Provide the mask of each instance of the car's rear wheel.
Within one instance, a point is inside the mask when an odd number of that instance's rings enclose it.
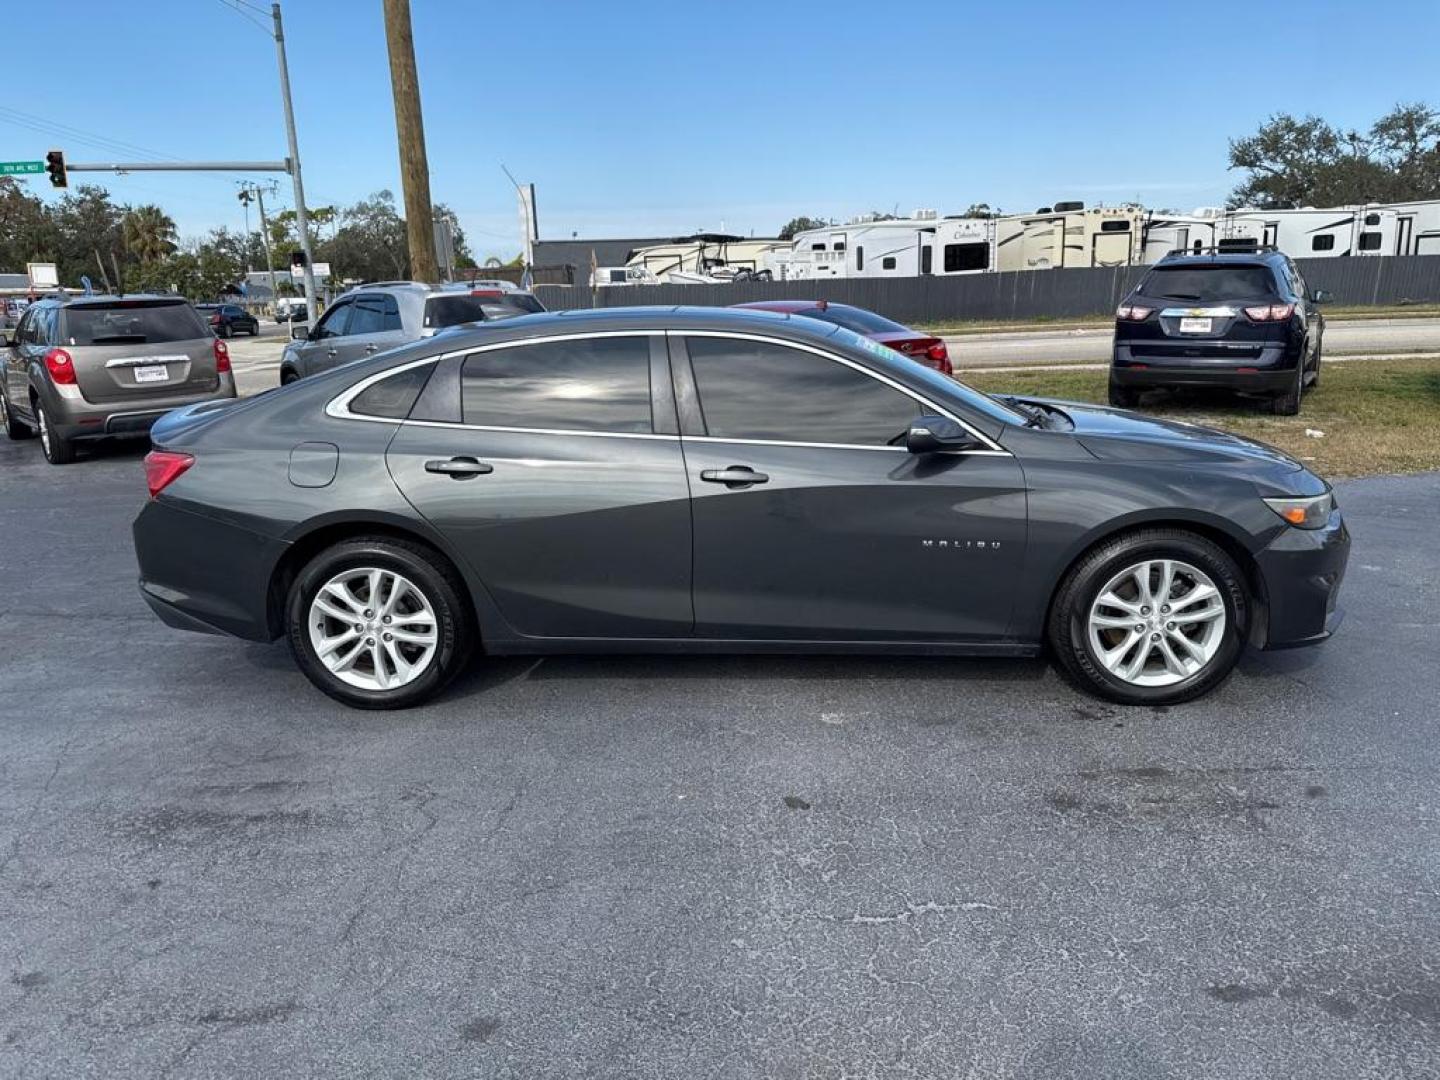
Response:
[[[458,575],[429,549],[414,543],[382,537],[365,537],[338,543],[313,558],[299,574],[290,591],[287,607],[287,635],[300,670],[324,693],[351,706],[369,709],[393,709],[417,705],[440,691],[466,663],[475,637]]]
[[[1305,366],[1303,360],[1298,362],[1293,382],[1285,391],[1271,399],[1270,406],[1273,415],[1296,415],[1300,412],[1301,400],[1303,393],[1305,374]]]
[[[1318,388],[1320,381],[1323,345],[1323,335],[1316,346],[1313,363],[1313,369],[1309,385],[1311,389]]]
[[[71,440],[54,431],[43,405],[37,401],[34,406],[34,413],[44,455],[49,463],[57,466],[74,462],[76,456],[75,443]]]
[[[13,414],[3,390],[0,390],[0,417],[3,421],[5,431],[9,439],[17,441],[32,438],[35,433],[32,429]]]
[[[1080,686],[1104,698],[1124,704],[1167,704],[1190,700],[1209,691],[1229,674],[1242,650],[1250,613],[1243,575],[1232,557],[1208,539],[1182,530],[1148,529],[1120,536],[1089,552],[1069,571],[1053,601],[1048,630],[1051,644],[1064,671]]]
[[[1140,394],[1135,389],[1119,385],[1112,376],[1109,382],[1108,398],[1111,406],[1123,408],[1134,408],[1138,403]]]

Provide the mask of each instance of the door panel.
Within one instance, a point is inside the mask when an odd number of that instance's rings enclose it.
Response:
[[[386,454],[390,469],[404,496],[463,554],[510,625],[524,635],[574,637],[662,637],[688,635],[693,621],[690,593],[690,504],[679,440],[672,436],[608,436],[486,431],[455,426],[404,424]],[[493,472],[458,476],[426,470],[428,462],[446,462],[459,456],[493,468]]]
[[[903,450],[791,447],[685,438],[685,456],[693,490],[695,631],[702,636],[839,640],[1003,637],[1008,627],[1026,540],[1026,499],[1022,472],[1012,456],[947,454],[913,455]],[[769,479],[745,488],[703,481],[701,473],[746,466]]]

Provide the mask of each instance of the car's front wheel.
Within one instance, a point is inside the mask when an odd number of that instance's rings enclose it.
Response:
[[[1102,697],[1124,704],[1171,704],[1202,696],[1226,677],[1238,659],[1245,639],[1249,610],[1243,575],[1233,558],[1209,539],[1181,530],[1147,528],[1105,542],[1085,556],[1068,572],[1053,602],[1048,626],[1050,642],[1063,669],[1079,685]]]
[[[76,456],[75,443],[54,430],[43,405],[37,401],[34,406],[34,413],[44,455],[49,463],[56,465],[68,464],[74,461]]]
[[[17,441],[33,437],[34,431],[15,416],[11,410],[4,392],[0,389],[0,419],[3,423],[8,438]]]
[[[440,691],[467,661],[475,637],[458,574],[430,550],[418,544],[384,537],[364,537],[338,543],[315,556],[301,571],[290,590],[287,608],[287,631],[291,649],[303,673],[324,693],[349,705],[369,709],[393,709],[417,705]]]

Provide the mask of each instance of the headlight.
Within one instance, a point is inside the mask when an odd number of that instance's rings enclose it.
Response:
[[[1328,492],[1319,496],[1304,498],[1264,498],[1265,503],[1290,525],[1304,529],[1322,529],[1328,522],[1331,511],[1335,508],[1335,501],[1332,493]]]

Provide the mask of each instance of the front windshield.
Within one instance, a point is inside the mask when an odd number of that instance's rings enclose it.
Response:
[[[952,377],[947,376],[928,366],[911,361],[907,361],[890,347],[856,333],[844,327],[838,327],[830,339],[854,347],[883,360],[888,364],[907,363],[907,373],[934,387],[938,393],[958,395],[968,406],[998,422],[1006,424],[1025,424],[1028,418],[1025,413]]]

